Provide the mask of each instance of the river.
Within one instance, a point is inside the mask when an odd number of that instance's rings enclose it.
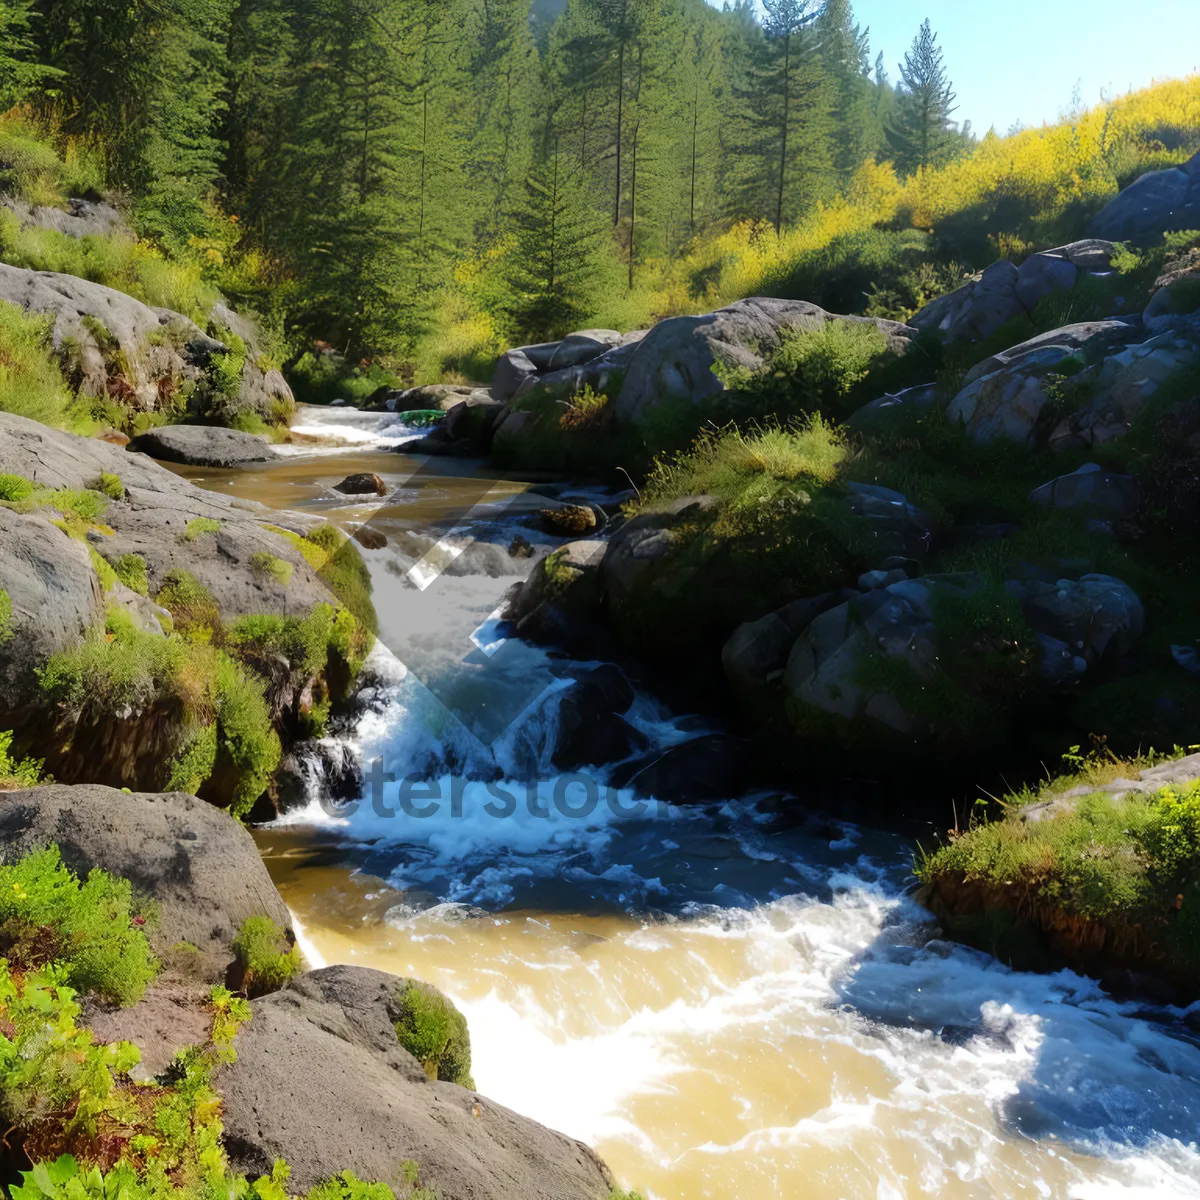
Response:
[[[623,1183],[652,1200],[761,1200],[787,1198],[1200,1197],[1200,1004],[1189,1012],[1114,1001],[1083,976],[1014,973],[983,954],[947,943],[908,894],[914,843],[897,833],[858,827],[762,796],[705,808],[636,807],[603,773],[562,779],[548,765],[558,693],[592,666],[511,639],[495,615],[506,588],[527,573],[530,559],[517,537],[548,544],[525,518],[542,503],[520,483],[490,477],[475,464],[395,454],[393,447],[414,434],[384,415],[302,407],[296,429],[338,443],[287,445],[276,463],[234,471],[179,469],[204,487],[379,530],[389,544],[367,552],[382,636],[372,664],[381,680],[357,726],[341,736],[378,773],[355,805],[339,812],[313,783],[309,806],[255,832],[262,854],[291,909],[310,964],[359,963],[431,981],[452,997],[469,1019],[477,1087],[497,1101],[593,1144]],[[640,694],[627,717],[654,745],[666,747],[707,727]],[[385,502],[339,496],[329,486],[354,471],[377,471],[394,491]]]

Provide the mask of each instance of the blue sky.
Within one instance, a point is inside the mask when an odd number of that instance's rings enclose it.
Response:
[[[1002,134],[1017,120],[1029,126],[1055,120],[1068,105],[1077,80],[1086,106],[1100,102],[1101,94],[1115,95],[1148,84],[1152,79],[1183,76],[1200,70],[1200,0],[854,0],[855,19],[871,28],[872,57],[882,49],[892,82],[898,79],[897,65],[926,16],[939,36],[958,98],[957,120],[970,119],[979,134],[994,124]]]

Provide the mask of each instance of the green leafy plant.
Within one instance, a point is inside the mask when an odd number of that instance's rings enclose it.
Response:
[[[126,1005],[137,1001],[158,969],[144,931],[148,916],[135,906],[130,884],[95,868],[82,881],[63,864],[58,848],[52,845],[0,866],[0,925],[8,961],[32,970],[55,962],[64,983],[81,990],[92,991]]]
[[[264,915],[249,917],[243,922],[233,942],[233,950],[243,970],[243,987],[252,994],[261,994],[278,989],[303,968],[299,948],[292,944],[286,931],[270,918]]]
[[[272,579],[282,587],[286,587],[291,580],[294,569],[293,564],[287,561],[276,557],[267,552],[256,552],[251,556],[250,563],[255,574],[265,579]]]
[[[146,559],[141,555],[136,553],[128,553],[111,560],[111,566],[120,582],[142,597],[147,595],[149,585]]]
[[[44,766],[44,760],[29,758],[14,758],[10,752],[14,735],[12,731],[0,731],[0,791],[33,787],[39,782]]]
[[[187,523],[183,537],[185,541],[192,542],[197,540],[204,535],[215,534],[219,532],[221,527],[220,521],[212,518],[197,517]]]

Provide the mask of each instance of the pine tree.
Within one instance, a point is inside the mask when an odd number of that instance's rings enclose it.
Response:
[[[873,88],[869,79],[869,36],[855,23],[850,0],[827,0],[816,25],[820,56],[831,81],[832,116],[838,130],[834,159],[837,172],[844,182],[868,158],[873,158],[883,143],[883,131],[873,120]]]
[[[52,67],[39,61],[38,50],[31,27],[34,0],[0,0],[0,111],[6,110],[24,101],[34,90],[61,74]]]
[[[937,40],[928,19],[923,24],[900,68],[902,82],[897,91],[893,115],[887,127],[887,138],[896,159],[897,169],[903,174],[941,164],[953,155],[961,140],[956,123],[951,120],[955,97]]]
[[[508,264],[507,280],[512,294],[507,311],[519,335],[535,339],[549,339],[567,333],[595,310],[599,298],[612,276],[611,244],[603,216],[593,202],[588,177],[575,163],[573,155],[555,150],[537,164],[526,181],[524,203],[515,216],[515,242]]]

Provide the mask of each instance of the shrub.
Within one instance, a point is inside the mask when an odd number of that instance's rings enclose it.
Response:
[[[30,480],[23,476],[12,474],[0,474],[0,501],[8,503],[18,503],[28,498],[36,489],[36,485]]]
[[[245,989],[253,994],[261,994],[278,989],[302,969],[302,961],[298,947],[292,944],[287,933],[268,916],[251,916],[243,922],[233,942],[233,950],[243,969],[243,984]]]
[[[770,354],[760,371],[728,367],[718,370],[730,394],[720,398],[720,409],[738,418],[785,418],[789,416],[824,413],[838,415],[851,406],[848,401],[871,370],[888,356],[887,340],[873,324],[853,325],[838,321],[828,321],[821,330],[784,332],[779,346]]]
[[[429,1078],[452,1082],[473,1090],[474,1083],[470,1075],[470,1038],[465,1018],[449,1000],[433,988],[411,981],[397,998],[398,1014],[395,1030],[400,1044],[420,1062]]]
[[[379,365],[365,367],[351,366],[339,355],[329,352],[318,354],[309,351],[304,354],[288,372],[288,380],[298,402],[324,405],[335,399],[343,399],[354,406],[360,406],[374,393],[382,388],[392,389],[405,386],[399,376]]]
[[[127,553],[112,560],[111,565],[121,583],[142,597],[148,594],[148,577],[146,559],[138,553]]]
[[[12,627],[12,614],[13,608],[10,594],[4,589],[0,587],[0,646],[16,635]]]
[[[237,782],[232,796],[231,813],[237,817],[245,816],[266,788],[280,761],[283,749],[273,724],[261,682],[224,654],[218,657],[215,678],[219,751],[225,755],[237,773]]]
[[[125,493],[125,489],[119,474],[102,472],[98,479],[98,483],[95,489],[112,500],[123,500]]]
[[[144,933],[146,918],[134,905],[130,883],[94,868],[83,882],[62,863],[58,848],[53,845],[0,867],[0,929],[8,961],[22,970],[34,970],[55,962],[63,982],[79,990],[94,992],[125,1005],[135,1004],[158,969]]]
[[[175,568],[166,573],[156,597],[156,602],[171,612],[177,630],[194,638],[210,639],[221,629],[220,613],[214,596],[187,569]]]
[[[45,761],[29,758],[17,759],[11,756],[10,750],[14,734],[10,731],[0,731],[0,790],[7,790],[33,787],[38,783]]]

